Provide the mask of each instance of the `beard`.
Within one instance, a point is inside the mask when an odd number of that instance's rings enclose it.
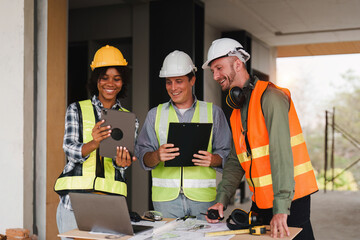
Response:
[[[223,86],[222,89],[222,91],[227,91],[231,89],[231,86],[234,81],[235,76],[236,74],[234,70],[232,69],[230,73],[226,76],[224,78],[226,79],[224,80],[228,82],[228,84]]]

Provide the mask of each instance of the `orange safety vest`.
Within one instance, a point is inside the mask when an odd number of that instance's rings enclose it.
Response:
[[[261,98],[268,85],[271,84],[284,92],[290,99],[290,93],[288,89],[280,88],[270,82],[258,80],[254,89],[251,95],[248,109],[248,113],[247,128],[248,126],[247,137],[251,151],[251,156],[247,156],[247,151],[243,129],[240,109],[233,110],[230,120],[235,147],[238,159],[242,167],[245,171],[245,176],[250,189],[253,193],[252,199],[260,209],[272,208],[274,196],[273,190],[269,152],[269,138],[261,105]],[[316,179],[303,136],[301,127],[292,100],[290,100],[290,108],[288,113],[294,169],[295,191],[293,200],[306,196],[318,190]]]

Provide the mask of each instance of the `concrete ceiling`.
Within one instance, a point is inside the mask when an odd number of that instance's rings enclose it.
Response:
[[[280,46],[306,44],[360,41],[360,0],[202,0],[205,5],[205,22],[220,31],[246,30],[252,35],[270,46]],[[148,2],[153,0],[69,0],[69,9],[73,8],[92,7],[101,5],[122,4],[134,4]]]
[[[338,42],[355,41],[360,41],[360,0],[220,0],[202,0],[205,4],[205,22],[219,30],[224,31],[228,31],[242,29],[248,31],[254,36],[270,46],[294,45],[301,44]]]

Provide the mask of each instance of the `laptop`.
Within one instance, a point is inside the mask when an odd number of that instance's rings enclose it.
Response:
[[[79,230],[115,234],[133,235],[136,233],[147,230],[152,229],[152,226],[136,225],[132,225],[125,197],[117,195],[109,195],[90,193],[69,193],[70,198],[74,212],[75,217]]]
[[[100,156],[112,158],[115,158],[117,153],[117,146],[126,147],[132,157],[134,155],[135,135],[135,123],[136,117],[134,113],[115,110],[116,109],[103,109],[101,119],[106,121],[101,126],[106,126],[110,125],[112,131],[110,136],[100,142],[99,150]]]

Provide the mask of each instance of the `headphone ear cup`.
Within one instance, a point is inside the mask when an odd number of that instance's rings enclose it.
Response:
[[[232,220],[233,218],[234,223],[239,225],[248,224],[249,222],[249,216],[247,212],[241,209],[236,209],[236,211],[233,211],[231,215],[232,215]]]
[[[245,95],[244,97],[243,91],[241,88],[237,87],[234,87],[230,89],[228,94],[226,98],[226,102],[231,108],[236,109],[240,109],[242,106],[245,100]]]
[[[226,98],[226,102],[229,107],[233,109],[237,109],[238,107],[237,108],[236,103],[235,105],[231,99],[231,97],[229,93]]]
[[[249,213],[249,220],[251,223],[251,225],[260,225],[262,224],[262,220],[261,219],[258,215],[259,214],[251,211]]]
[[[234,209],[231,214],[227,220],[227,227],[232,230],[242,229],[246,229],[250,227],[251,226],[249,222],[249,214],[245,211],[241,209]],[[234,223],[233,225],[230,221],[233,221]]]

